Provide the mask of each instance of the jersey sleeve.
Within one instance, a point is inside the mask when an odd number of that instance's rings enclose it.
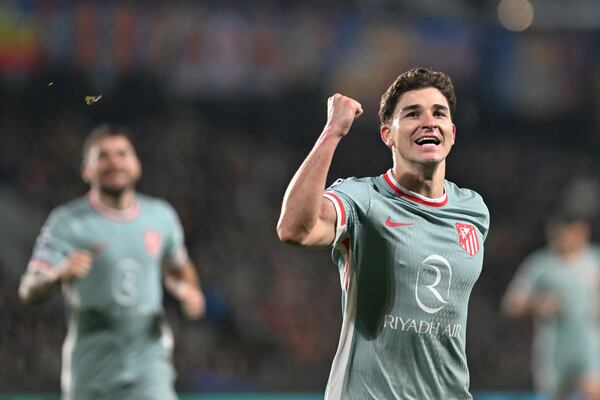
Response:
[[[489,231],[490,223],[490,213],[482,198],[481,202],[482,202],[483,213],[482,224],[483,229],[482,230],[483,241],[485,242],[486,239]]]
[[[346,179],[339,179],[326,189],[323,196],[333,203],[337,214],[336,223],[336,234],[332,246],[334,247],[342,240],[353,233],[362,220],[369,212],[371,200],[369,184],[360,179],[352,178]]]
[[[69,232],[68,219],[66,213],[61,209],[55,209],[49,216],[42,228],[40,233],[37,238],[34,247],[33,252],[28,264],[28,268],[53,268],[59,266],[64,260],[74,249],[69,237]]]
[[[164,255],[165,260],[168,266],[174,268],[178,268],[188,261],[188,254],[185,242],[184,234],[181,222],[175,210],[170,205],[166,204],[166,210],[168,217],[167,234],[165,242]]]
[[[597,268],[600,268],[600,246],[595,244],[592,244],[589,246],[592,257]]]
[[[465,204],[464,204],[466,212],[472,217],[474,223],[480,231],[484,242],[485,242],[489,231],[490,223],[490,213],[482,197],[477,192],[467,189],[462,189],[465,194]]]

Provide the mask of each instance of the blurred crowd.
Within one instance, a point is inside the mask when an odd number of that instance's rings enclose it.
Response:
[[[498,31],[498,27],[455,20],[445,21],[357,12],[358,6],[343,12],[332,6],[325,14],[282,6],[243,10],[224,6],[213,12],[208,5],[172,6],[158,2],[148,7],[132,2],[17,2],[11,7],[0,8],[0,14],[20,35],[22,53],[0,48],[0,186],[17,192],[25,205],[32,203],[47,213],[51,208],[87,191],[78,174],[82,139],[97,122],[121,122],[131,130],[144,170],[140,191],[168,199],[181,215],[191,256],[197,264],[207,298],[208,316],[199,322],[184,321],[171,298],[166,299],[167,313],[176,337],[175,358],[179,388],[184,391],[255,390],[323,390],[337,344],[341,322],[339,278],[327,250],[306,252],[282,245],[276,238],[275,227],[285,186],[313,143],[325,120],[327,96],[337,90],[361,100],[366,111],[337,151],[329,178],[378,175],[391,166],[391,158],[378,135],[377,103],[386,86],[406,67],[419,64],[450,73],[458,92],[457,143],[449,159],[447,179],[481,193],[491,211],[491,227],[485,248],[484,271],[471,296],[467,343],[473,390],[530,388],[528,369],[531,333],[528,322],[510,321],[499,315],[499,301],[522,256],[543,243],[544,218],[559,207],[586,213],[597,227],[600,161],[594,152],[599,143],[600,115],[592,111],[600,104],[600,49],[598,33],[533,31],[518,37]],[[0,391],[57,391],[61,346],[65,329],[60,298],[39,308],[19,305],[15,289],[35,236],[21,242],[23,265],[9,265],[0,257]],[[86,106],[83,96],[104,94],[96,104]],[[0,234],[10,236],[12,227],[0,221]],[[37,230],[43,221],[23,220]],[[12,43],[5,33],[0,42]],[[563,57],[565,47],[573,57]]]

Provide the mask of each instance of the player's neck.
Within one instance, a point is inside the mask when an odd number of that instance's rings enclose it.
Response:
[[[562,259],[567,262],[571,262],[575,261],[581,257],[584,252],[585,248],[585,245],[584,247],[580,247],[571,249],[559,249],[555,248],[555,250]]]
[[[395,180],[403,187],[413,192],[429,198],[438,198],[443,196],[445,192],[444,186],[445,172],[445,161],[442,162],[433,167],[411,166],[401,165],[397,162],[392,169],[392,174]]]
[[[108,207],[108,208],[120,211],[125,211],[130,209],[135,206],[135,191],[130,189],[117,194],[104,191],[98,188],[92,188],[92,194],[102,206]]]

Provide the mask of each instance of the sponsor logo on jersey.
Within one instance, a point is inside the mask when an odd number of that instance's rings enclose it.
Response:
[[[438,255],[431,255],[424,260],[418,268],[415,286],[415,299],[420,309],[429,314],[434,314],[443,309],[448,302],[452,278],[452,267],[446,258]]]
[[[459,243],[462,248],[471,256],[473,256],[479,251],[480,247],[476,229],[473,225],[460,223],[456,223],[456,228],[458,235]]]
[[[149,254],[153,257],[157,257],[159,253],[161,245],[162,240],[159,232],[155,230],[147,230],[144,235],[144,244]]]
[[[464,327],[459,323],[448,323],[440,322],[438,318],[433,316],[450,304],[449,300],[453,274],[452,267],[447,259],[439,255],[430,255],[422,261],[417,272],[414,295],[418,307],[427,314],[432,316],[433,320],[422,320],[399,315],[384,315],[384,328],[407,333],[411,332],[422,335],[446,336],[452,338],[460,337]]]
[[[386,226],[391,227],[400,227],[409,226],[413,224],[411,223],[405,223],[392,221],[390,216],[388,216],[385,222]]]
[[[447,259],[437,254],[433,254],[428,257],[422,262],[417,271],[417,278],[415,284],[415,300],[420,309],[428,314],[433,315],[441,311],[445,306],[449,304],[450,290],[452,283],[452,267]],[[414,319],[398,315],[391,315],[387,314],[384,316],[383,327],[392,330],[404,332],[413,332],[420,335],[424,335],[447,336],[452,338],[460,336],[463,329],[462,324],[443,323],[436,320],[432,321]]]
[[[462,324],[443,324],[437,321],[416,320],[414,319],[391,315],[386,314],[384,317],[384,328],[395,330],[399,330],[403,332],[412,332],[423,335],[428,335],[447,336],[452,338],[457,337],[461,334],[462,328]]]

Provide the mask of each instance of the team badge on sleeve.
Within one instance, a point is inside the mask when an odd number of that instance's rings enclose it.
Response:
[[[479,241],[476,228],[472,225],[468,224],[456,223],[456,229],[458,234],[459,244],[470,256],[474,256],[478,252],[480,248]]]
[[[330,188],[332,188],[344,182],[344,179],[342,178],[338,178],[337,180],[332,183],[329,187]]]
[[[144,243],[147,250],[149,254],[153,257],[158,256],[160,250],[161,242],[161,237],[159,232],[155,230],[147,230],[144,235]]]

